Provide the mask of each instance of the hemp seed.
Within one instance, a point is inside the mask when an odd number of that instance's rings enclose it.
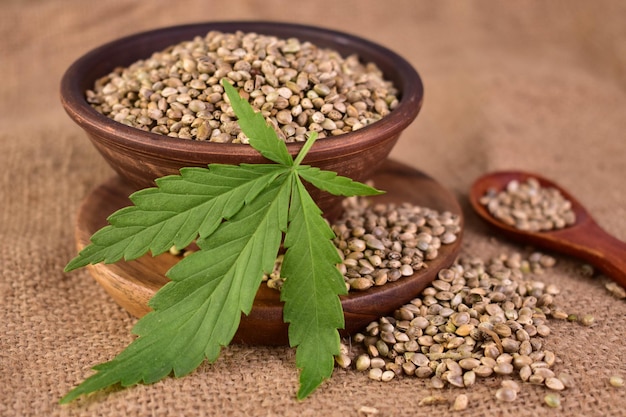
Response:
[[[614,375],[609,378],[609,382],[611,386],[618,388],[620,388],[624,386],[624,379],[620,376]]]

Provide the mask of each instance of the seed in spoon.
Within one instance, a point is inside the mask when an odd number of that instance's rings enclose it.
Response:
[[[572,203],[568,200],[555,188],[542,186],[537,179],[531,177],[524,182],[512,179],[501,192],[491,188],[480,198],[480,203],[484,205],[492,216],[508,225],[518,229],[531,232],[557,230],[575,224],[576,217],[572,207]]]

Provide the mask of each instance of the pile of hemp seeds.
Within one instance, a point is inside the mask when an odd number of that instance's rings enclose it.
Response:
[[[432,388],[441,389],[447,386],[465,388],[474,385],[478,379],[494,375],[502,377],[502,386],[494,393],[498,401],[514,401],[521,389],[520,382],[544,385],[552,391],[547,401],[555,402],[556,393],[574,385],[574,380],[566,373],[557,374],[551,369],[557,360],[557,354],[544,348],[544,339],[550,335],[549,319],[577,321],[586,327],[593,324],[593,316],[570,314],[559,307],[556,298],[560,291],[557,287],[527,277],[551,268],[556,260],[550,256],[535,251],[527,259],[518,253],[496,257],[486,261],[476,257],[461,257],[449,268],[440,270],[436,280],[411,302],[397,309],[392,317],[383,317],[369,324],[364,331],[343,342],[343,352],[336,360],[338,365],[345,368],[350,367],[368,373],[370,379],[386,382],[400,376],[428,379]],[[444,396],[434,395],[423,399],[422,404],[447,404],[449,400]],[[463,409],[468,403],[462,398],[451,405],[454,410]]]
[[[280,138],[287,142],[305,141],[309,132],[317,132],[320,138],[334,136],[357,130],[384,117],[398,105],[398,91],[374,63],[361,62],[356,54],[343,58],[336,50],[319,47],[307,41],[303,42],[295,38],[284,39],[254,33],[212,31],[202,36],[174,45],[98,79],[92,89],[86,91],[86,99],[95,110],[118,122],[146,131],[177,138],[224,143],[248,143],[248,138],[241,131],[220,81],[227,78],[276,131]]]

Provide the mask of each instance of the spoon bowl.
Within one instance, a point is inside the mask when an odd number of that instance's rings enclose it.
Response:
[[[593,265],[622,286],[626,288],[626,243],[619,240],[600,227],[581,203],[567,191],[557,184],[539,175],[522,171],[499,171],[484,175],[476,180],[471,188],[469,196],[470,202],[473,208],[480,217],[503,234],[514,240],[557,252],[580,258]],[[547,231],[531,231],[521,230],[505,223],[490,214],[486,207],[479,200],[491,190],[503,191],[508,183],[514,180],[524,182],[530,178],[536,179],[542,187],[548,187],[556,189],[569,201],[576,216],[575,224],[564,228]]]

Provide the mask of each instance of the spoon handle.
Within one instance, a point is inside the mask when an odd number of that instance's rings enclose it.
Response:
[[[622,286],[626,288],[626,243],[617,239],[599,226],[594,222],[590,222],[587,226],[581,229],[577,235],[577,238],[571,240],[573,254],[577,255],[594,265],[610,278]]]

